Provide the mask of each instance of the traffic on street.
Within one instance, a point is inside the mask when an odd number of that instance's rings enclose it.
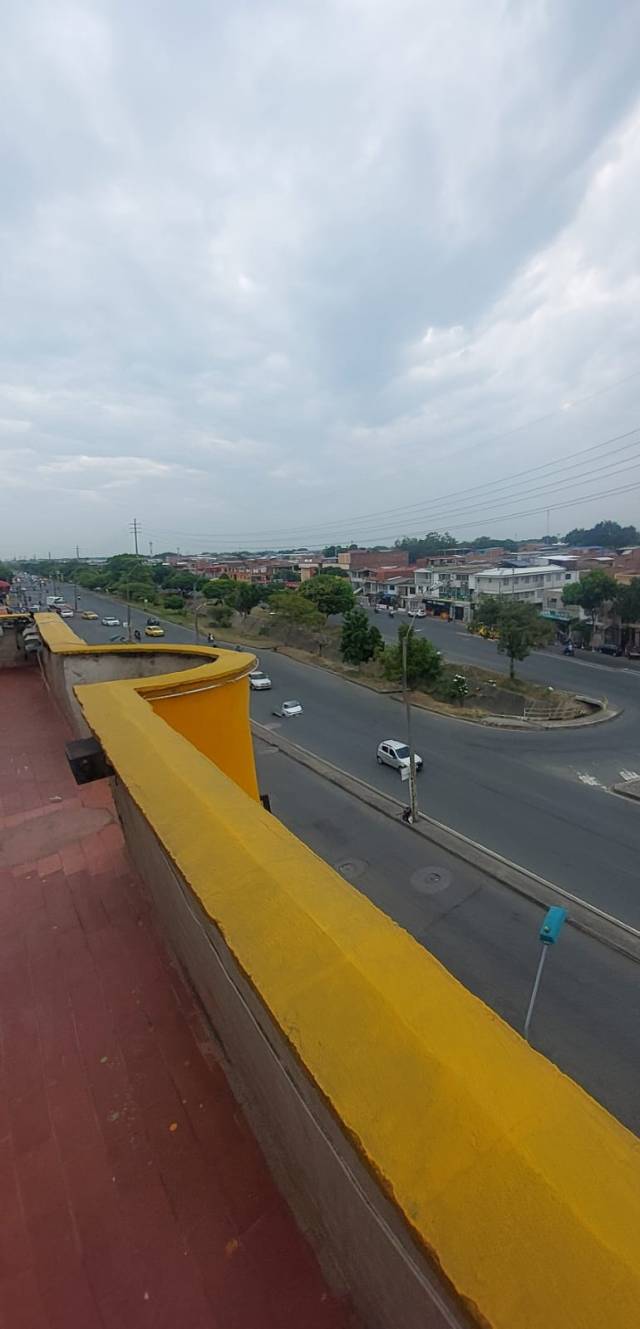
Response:
[[[509,860],[547,879],[633,927],[640,927],[640,805],[611,792],[613,785],[640,771],[640,673],[633,664],[623,669],[616,660],[593,664],[539,652],[525,661],[521,669],[537,678],[593,695],[605,693],[610,703],[623,711],[625,717],[587,727],[544,732],[497,730],[414,708],[414,740],[424,764],[419,783],[420,810]],[[348,681],[325,669],[302,664],[274,650],[260,651],[260,666],[271,678],[272,688],[252,691],[252,713],[262,724],[294,726],[295,742],[372,785],[398,794],[400,773],[375,759],[379,744],[389,738],[404,740],[403,714],[397,700]],[[144,633],[149,614],[107,596],[83,590],[72,626],[87,642],[109,642],[117,631],[101,621],[111,614],[121,620],[120,634]],[[501,671],[506,665],[493,644],[453,630],[446,638],[448,656],[457,660],[457,650],[472,650]],[[194,629],[162,620],[166,643],[196,641]],[[452,625],[429,620],[421,625],[439,647]],[[272,714],[293,698],[303,707],[293,719]],[[57,584],[58,593],[73,604],[73,586]],[[97,620],[81,617],[86,610],[98,614]],[[198,642],[206,644],[207,631],[199,630]]]

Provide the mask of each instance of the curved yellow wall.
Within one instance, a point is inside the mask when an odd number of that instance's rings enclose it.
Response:
[[[169,856],[223,936],[231,953],[381,1187],[403,1214],[422,1250],[436,1261],[461,1303],[480,1324],[502,1329],[630,1329],[640,1319],[640,1144],[633,1136],[452,977],[433,957],[307,849],[205,756],[194,699],[185,701],[183,733],[177,732],[181,703],[167,694],[194,680],[178,673],[168,678],[76,688],[85,720],[102,743],[121,780]],[[221,689],[210,714],[223,725],[224,693]],[[237,737],[241,706],[224,732]],[[234,708],[234,681],[226,693]]]
[[[199,667],[149,678],[122,679],[93,686],[131,690],[148,704],[157,715],[213,762],[254,799],[259,798],[249,719],[249,692],[248,673],[255,663],[253,654],[226,651],[200,646],[184,646],[168,643],[91,645],[81,640],[65,620],[55,613],[42,613],[35,616],[42,637],[52,655],[59,657],[71,656],[81,661],[83,657],[106,656],[115,660],[119,657],[143,654],[155,658],[161,670],[163,655],[184,656],[185,660],[199,658],[203,661]]]

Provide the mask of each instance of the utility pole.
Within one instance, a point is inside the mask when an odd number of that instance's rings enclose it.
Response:
[[[79,550],[79,546],[77,543],[76,545],[76,561],[80,560]]]
[[[414,629],[412,623],[404,635],[403,633],[401,647],[403,692],[406,716],[407,734],[407,742],[409,749],[409,775],[411,823],[416,824],[419,816],[417,790],[415,755],[412,739],[412,717],[408,691],[407,671],[408,639]]]
[[[149,543],[149,557],[152,558],[153,556],[153,544],[150,540]]]
[[[127,639],[130,645],[131,641],[131,614],[130,591],[130,586],[128,582],[127,585]]]
[[[139,556],[138,540],[138,536],[140,532],[139,522],[134,517],[131,529],[133,534],[134,540],[134,548],[136,557]]]

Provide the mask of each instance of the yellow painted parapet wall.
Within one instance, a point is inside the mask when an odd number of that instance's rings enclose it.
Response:
[[[117,679],[94,686],[115,688],[121,694],[128,690],[141,700],[141,709],[147,714],[149,707],[221,769],[255,800],[258,796],[254,757],[249,722],[249,690],[248,675],[255,662],[253,654],[218,650],[207,647],[169,644],[87,644],[77,636],[67,622],[55,613],[42,613],[35,616],[42,639],[53,655],[79,661],[97,656],[110,659],[153,659],[158,670],[162,669],[163,656],[184,657],[185,668],[177,672],[135,678]],[[199,656],[203,664],[189,670],[186,664]]]
[[[177,691],[216,665],[168,677],[77,687],[76,693],[88,725],[102,743],[122,783],[223,938],[235,960],[378,1183],[406,1220],[419,1247],[433,1260],[470,1316],[491,1329],[630,1329],[640,1322],[640,1142],[459,984],[433,957],[314,855],[251,798],[203,752],[193,714],[179,733]],[[222,723],[225,685],[217,701],[216,723]],[[221,652],[218,679],[233,667]],[[237,734],[238,716],[227,731]],[[232,656],[237,671],[243,657]]]

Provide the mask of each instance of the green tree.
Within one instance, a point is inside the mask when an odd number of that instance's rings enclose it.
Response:
[[[365,611],[359,607],[355,607],[345,613],[343,621],[341,639],[341,654],[344,661],[357,666],[371,659],[384,645],[382,635],[377,627],[371,624]]]
[[[136,601],[141,602],[146,601],[151,604],[157,602],[157,592],[152,582],[132,582],[127,585],[127,592],[130,599]]]
[[[468,682],[465,676],[460,673],[454,673],[448,681],[448,685],[447,690],[450,701],[457,701],[462,707],[469,692]]]
[[[246,619],[263,598],[261,587],[244,582],[238,583],[235,591],[234,604],[237,611]]]
[[[232,620],[232,611],[231,606],[227,603],[219,602],[211,605],[208,611],[208,618],[210,623],[222,627],[227,627],[231,626]]]
[[[78,568],[75,577],[77,584],[83,588],[91,590],[101,586],[105,583],[105,575],[103,567],[94,567],[85,565]]]
[[[509,657],[511,679],[515,679],[515,662],[524,660],[534,648],[546,644],[553,638],[553,625],[547,620],[542,619],[535,606],[522,602],[512,602],[504,601],[497,623],[498,637],[498,651],[505,654]]]
[[[181,610],[184,606],[184,601],[181,595],[169,593],[164,596],[163,604],[166,608],[172,610]]]
[[[187,569],[175,569],[169,578],[165,581],[164,586],[166,590],[176,591],[186,596],[192,593],[199,586],[200,578]]]
[[[501,598],[496,596],[482,595],[475,608],[473,621],[473,625],[480,625],[485,627],[492,631],[497,630],[499,620],[503,605]]]
[[[619,590],[619,584],[611,575],[600,569],[595,569],[581,575],[580,580],[566,585],[563,589],[563,604],[568,605],[579,605],[591,618],[592,628],[595,628],[598,615],[605,603],[616,600]]]
[[[516,541],[502,537],[479,536],[469,543],[469,548],[481,550],[487,548],[495,547],[505,549],[509,551],[517,551],[520,545]]]
[[[348,612],[354,605],[354,594],[350,583],[342,577],[329,574],[318,574],[302,585],[300,594],[313,603],[324,616]]]
[[[205,580],[203,587],[203,595],[208,599],[220,603],[225,602],[229,603],[235,596],[237,585],[235,581],[228,577],[223,577]]]
[[[152,565],[151,570],[151,575],[155,584],[162,587],[170,580],[174,572],[174,568],[170,565],[160,563]]]
[[[411,691],[421,686],[428,688],[434,685],[442,673],[443,665],[441,654],[428,639],[415,636],[410,626],[403,624],[398,628],[398,643],[386,648],[383,656],[385,677],[402,682],[403,672],[402,654],[403,650],[403,639],[407,637],[407,683]]]
[[[0,580],[4,581],[11,584],[13,579],[14,573],[10,566],[5,563],[0,563]]]
[[[312,629],[321,627],[325,621],[325,615],[318,610],[311,600],[299,591],[288,590],[274,593],[271,597],[270,603],[277,616],[284,622]]]
[[[102,584],[109,586],[117,586],[127,581],[138,582],[151,580],[151,572],[147,561],[135,555],[127,554],[121,554],[114,556],[107,560],[102,569]]]
[[[414,563],[418,558],[456,548],[458,541],[448,532],[441,533],[436,531],[430,531],[424,537],[406,536],[396,540],[394,548],[408,551],[410,563]]]
[[[624,528],[614,521],[606,520],[598,523],[591,528],[575,528],[566,534],[565,538],[566,544],[579,546],[584,545],[601,546],[607,548],[621,548],[625,546],[640,544],[640,534],[632,524]]]
[[[635,577],[628,585],[620,586],[616,596],[615,607],[623,626],[627,627],[631,624],[640,623],[640,577]]]

